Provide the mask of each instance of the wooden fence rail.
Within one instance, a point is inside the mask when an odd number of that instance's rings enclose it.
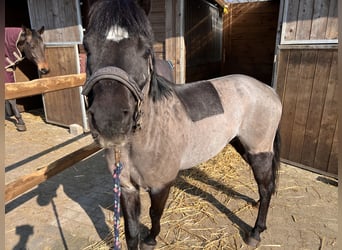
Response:
[[[32,173],[18,178],[5,186],[5,203],[17,197],[30,189],[78,162],[100,150],[100,149],[94,142],[73,152],[45,166],[38,167],[39,170]],[[38,79],[26,82],[8,83],[5,84],[5,100],[13,99],[51,92],[64,89],[82,86],[86,80],[85,74],[75,74],[71,75],[67,75]]]
[[[21,177],[9,183],[5,187],[5,203],[15,198],[39,184],[43,182],[53,176],[68,168],[87,157],[95,153],[101,149],[94,143],[92,143],[73,152],[45,166],[38,167],[38,170],[30,174]]]
[[[59,90],[81,86],[83,85],[86,79],[85,72],[80,74],[75,74],[59,76],[44,78],[36,79],[31,81],[23,82],[9,83],[5,83],[5,100],[14,99],[46,93]]]

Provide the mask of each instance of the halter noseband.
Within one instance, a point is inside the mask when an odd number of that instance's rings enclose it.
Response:
[[[134,129],[140,128],[141,124],[140,118],[141,116],[141,102],[142,104],[144,94],[135,81],[129,76],[127,72],[117,67],[112,66],[109,66],[99,69],[87,79],[82,92],[83,95],[87,96],[95,84],[99,81],[103,79],[110,79],[115,80],[119,82],[129,89],[137,101],[137,105],[136,110],[134,116],[134,123],[135,121]]]

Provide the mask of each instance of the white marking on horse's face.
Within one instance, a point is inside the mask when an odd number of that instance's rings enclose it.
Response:
[[[117,42],[121,41],[121,40],[129,37],[128,31],[124,28],[120,27],[116,25],[115,25],[111,27],[107,34],[106,40],[111,40]]]

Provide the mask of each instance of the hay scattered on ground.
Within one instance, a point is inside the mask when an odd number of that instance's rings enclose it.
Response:
[[[242,247],[241,228],[245,224],[240,221],[240,216],[251,213],[253,200],[248,197],[258,198],[252,174],[249,167],[229,144],[219,155],[205,163],[201,164],[197,168],[181,171],[172,189],[161,220],[161,232],[157,239],[158,242],[157,249],[175,249],[179,250],[186,249],[237,249]],[[142,226],[141,231],[142,237],[146,236],[151,225],[148,210],[150,204],[148,196],[145,192],[141,192],[143,209],[141,219]],[[113,239],[112,235],[108,235],[107,239],[92,245],[86,248],[88,250],[103,250],[108,249],[112,245]],[[122,218],[121,223],[121,232],[120,239],[124,249],[126,249],[124,232]],[[244,173],[243,177],[238,173]],[[248,231],[248,225],[244,228]]]

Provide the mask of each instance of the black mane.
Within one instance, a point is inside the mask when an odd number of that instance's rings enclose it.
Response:
[[[103,39],[105,39],[109,30],[113,25],[117,25],[126,29],[131,37],[137,37],[141,36],[145,38],[144,40],[150,43],[153,65],[154,63],[154,57],[153,44],[154,36],[150,22],[144,10],[138,5],[136,0],[100,0],[93,5],[89,13],[89,24],[87,30],[87,34],[95,34]],[[152,72],[151,81],[151,86],[149,95],[156,102],[164,97],[170,96],[172,92],[172,83],[168,82],[163,76],[160,76]]]
[[[164,77],[159,75],[154,72],[152,72],[151,85],[149,95],[152,99],[154,102],[163,99],[164,97],[166,98],[172,95],[174,83],[173,83],[169,81]]]

